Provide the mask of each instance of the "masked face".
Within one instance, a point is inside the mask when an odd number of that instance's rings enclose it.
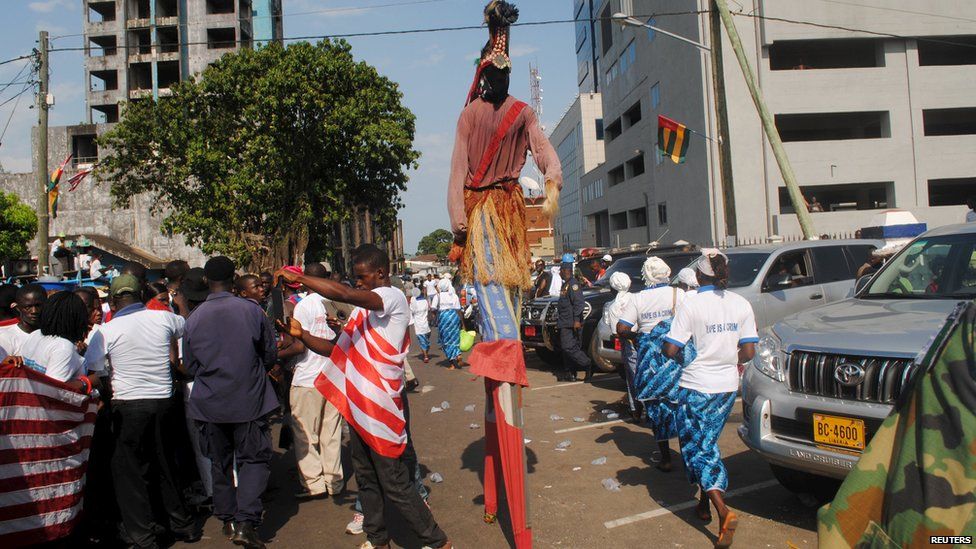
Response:
[[[509,95],[510,74],[508,70],[499,69],[492,65],[490,65],[483,70],[479,83],[479,95],[487,101],[496,104],[503,102]]]

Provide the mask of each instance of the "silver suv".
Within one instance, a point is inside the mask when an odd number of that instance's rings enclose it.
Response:
[[[743,422],[737,431],[744,442],[769,462],[777,479],[787,488],[799,492],[815,492],[825,476],[841,480],[854,465],[915,370],[913,359],[935,334],[958,301],[976,298],[976,224],[944,227],[924,233],[908,245],[869,280],[859,280],[856,297],[789,316],[763,332],[751,367],[747,368],[742,382]]]
[[[853,293],[856,271],[868,258],[871,252],[884,245],[880,240],[825,240],[738,247],[725,250],[729,258],[730,275],[729,289],[747,299],[754,309],[758,328],[763,329],[791,314],[851,297]],[[601,322],[597,332],[601,341],[599,353],[603,359],[620,364],[621,358],[614,330]],[[673,269],[673,275],[677,276],[677,270]]]

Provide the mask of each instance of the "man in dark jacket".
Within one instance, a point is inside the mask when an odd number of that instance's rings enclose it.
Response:
[[[257,303],[232,295],[235,266],[230,259],[221,256],[209,259],[204,269],[211,291],[205,302],[199,305],[187,321],[183,344],[184,364],[195,382],[188,403],[188,415],[196,421],[204,453],[212,460],[214,515],[224,522],[223,533],[236,544],[251,548],[265,548],[254,529],[260,522],[263,510],[261,499],[270,475],[270,461],[273,453],[267,416],[280,406],[266,373],[276,362],[276,336],[270,321]],[[236,459],[238,483],[235,489],[232,473]]]
[[[560,275],[563,281],[558,304],[558,310],[557,327],[559,332],[560,346],[564,363],[564,371],[557,377],[561,381],[576,381],[578,370],[586,370],[589,378],[590,359],[581,349],[582,316],[585,304],[579,282],[573,275],[573,263],[564,261],[561,266]]]

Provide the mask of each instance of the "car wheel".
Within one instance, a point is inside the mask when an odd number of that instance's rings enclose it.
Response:
[[[556,368],[560,368],[563,366],[563,362],[561,353],[544,348],[538,348],[535,350],[537,355],[543,362],[552,367]]]
[[[834,497],[841,484],[840,480],[795,470],[776,465],[769,464],[775,478],[783,487],[795,494],[803,494],[812,495],[820,503],[830,502]]]
[[[599,355],[599,349],[601,344],[600,337],[595,329],[594,332],[590,339],[589,350],[589,355],[595,366],[596,370],[603,372],[613,372],[618,369],[616,364],[606,359]]]

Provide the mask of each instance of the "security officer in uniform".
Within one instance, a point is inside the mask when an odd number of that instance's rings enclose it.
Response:
[[[558,303],[558,310],[557,327],[559,331],[560,346],[564,362],[564,371],[557,377],[561,381],[577,381],[577,371],[585,369],[589,378],[591,374],[589,357],[582,351],[581,344],[582,318],[584,303],[580,282],[573,276],[574,272],[573,257],[570,253],[563,256],[560,273],[563,282]]]

